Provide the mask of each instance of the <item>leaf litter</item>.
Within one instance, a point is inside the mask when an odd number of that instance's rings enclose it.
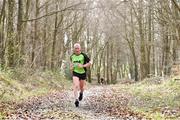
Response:
[[[27,100],[25,100],[20,103],[16,103],[12,105],[11,106],[11,110],[8,112],[6,112],[6,118],[4,119],[23,120],[29,119],[38,120],[42,119],[65,120],[71,120],[69,119],[78,120],[143,120],[147,119],[143,114],[134,112],[128,107],[128,104],[130,96],[128,94],[122,93],[119,92],[110,87],[104,86],[94,86],[87,89],[84,93],[84,98],[80,103],[80,107],[76,108],[74,105],[73,91],[65,90],[61,92],[58,92],[52,93],[48,95],[36,97],[31,97]]]

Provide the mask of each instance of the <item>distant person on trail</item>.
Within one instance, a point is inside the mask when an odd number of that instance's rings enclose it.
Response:
[[[86,54],[81,52],[81,47],[79,43],[75,43],[74,46],[74,53],[70,56],[71,64],[70,68],[72,72],[73,78],[73,89],[75,100],[75,106],[78,107],[79,105],[79,100],[80,102],[83,98],[83,93],[85,84],[86,74],[86,68],[90,66],[91,64],[91,62],[89,58]],[[78,97],[78,93],[79,91],[79,96]],[[79,88],[80,89],[80,93],[79,90]]]

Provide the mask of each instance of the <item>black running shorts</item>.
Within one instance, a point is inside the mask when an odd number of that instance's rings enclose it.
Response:
[[[86,78],[86,73],[80,74],[73,71],[73,76],[75,76],[79,78],[79,80],[85,80]]]

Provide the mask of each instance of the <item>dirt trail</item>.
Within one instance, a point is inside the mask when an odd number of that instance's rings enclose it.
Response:
[[[91,103],[94,100],[90,100],[94,97],[97,97],[102,95],[103,94],[112,94],[113,92],[111,88],[106,86],[93,86],[86,90],[84,94],[84,98],[80,103],[80,105],[77,109],[74,104],[74,100],[72,91],[66,91],[57,93],[53,93],[49,95],[41,97],[33,97],[26,101],[15,106],[15,108],[14,112],[10,113],[6,119],[15,120],[38,120],[42,119],[49,120],[47,119],[60,120],[109,120],[122,120],[122,118],[114,117],[109,116],[100,111],[98,112],[94,110],[97,108],[92,108]],[[132,120],[138,120],[133,118],[132,118]],[[95,107],[97,106],[92,106]]]

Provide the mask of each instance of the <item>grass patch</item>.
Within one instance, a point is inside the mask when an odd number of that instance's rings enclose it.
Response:
[[[49,71],[39,71],[37,70],[35,71],[31,69],[26,70],[24,69],[10,69],[12,70],[0,71],[0,97],[1,95],[0,101],[3,102],[13,101],[17,101],[28,98],[28,97],[33,96],[39,96],[54,91],[60,91],[69,87],[71,83],[70,81],[65,79],[64,76],[59,72],[61,71],[53,71],[55,72]]]
[[[146,80],[132,84],[120,84],[116,85],[116,86],[118,90],[132,95],[132,100],[131,98],[129,104],[130,108],[131,108],[136,111],[145,113],[147,116],[157,120],[168,119],[170,116],[170,119],[178,119],[180,118],[176,118],[180,116],[179,107],[180,109],[180,81],[176,80],[173,79],[175,78],[170,78],[166,80],[164,80],[159,82],[147,81]],[[172,112],[175,111],[175,114]],[[151,80],[153,80],[152,77]]]
[[[2,115],[4,114],[0,112],[0,120],[4,119],[5,115]]]

